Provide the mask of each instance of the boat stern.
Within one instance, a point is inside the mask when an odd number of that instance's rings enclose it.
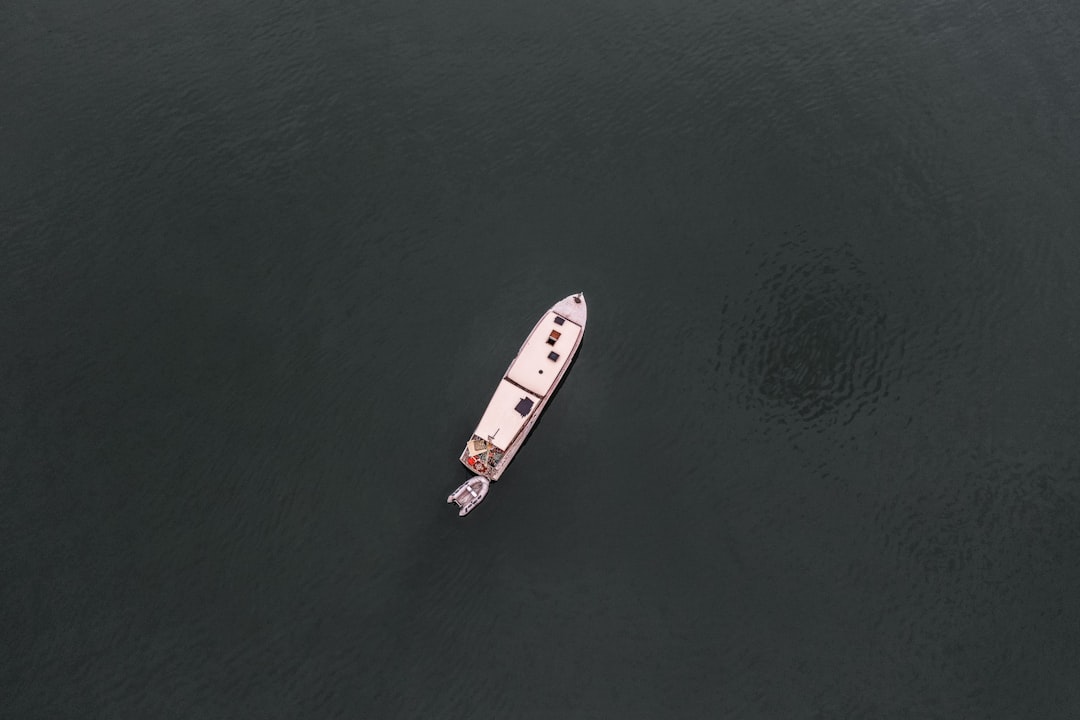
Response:
[[[492,443],[474,434],[467,443],[459,459],[472,473],[494,480],[497,475],[501,461],[506,452]]]

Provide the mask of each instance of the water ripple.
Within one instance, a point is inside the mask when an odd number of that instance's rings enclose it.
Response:
[[[858,414],[869,411],[887,391],[888,359],[902,351],[898,330],[891,321],[880,295],[864,275],[859,262],[848,247],[822,249],[791,242],[760,264],[757,274],[761,283],[743,304],[742,316],[734,322],[731,341],[722,341],[717,367],[726,362],[732,375],[745,381],[737,384],[736,401],[745,407],[764,410],[769,417],[806,426],[849,422]]]

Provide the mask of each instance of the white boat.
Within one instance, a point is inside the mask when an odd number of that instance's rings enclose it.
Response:
[[[459,459],[475,475],[448,497],[447,502],[456,502],[461,508],[459,515],[464,516],[486,496],[489,481],[497,481],[522,445],[564,376],[581,344],[587,319],[587,305],[581,292],[561,300],[543,314],[523,343],[498,385],[487,407]],[[479,480],[483,482],[482,491],[474,484]]]
[[[459,516],[464,516],[476,506],[486,495],[490,486],[489,480],[482,476],[474,476],[446,498],[448,503],[455,502],[460,507]]]

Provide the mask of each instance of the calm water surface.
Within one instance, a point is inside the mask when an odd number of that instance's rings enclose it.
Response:
[[[0,17],[0,718],[1074,718],[1080,713],[1080,9],[1065,0],[962,2],[429,2],[14,2]],[[588,295],[591,327],[574,368],[509,472],[465,522],[442,501],[465,477],[455,458],[517,346],[544,308],[577,289]]]

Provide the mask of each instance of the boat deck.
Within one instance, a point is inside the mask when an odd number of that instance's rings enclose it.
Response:
[[[587,317],[587,306],[582,295],[578,294],[567,297],[557,303],[541,317],[527,337],[499,383],[480,421],[459,460],[473,472],[496,481],[514,456],[566,372],[580,345]]]
[[[563,369],[572,357],[574,348],[583,328],[579,325],[554,312],[549,312],[536,326],[523,345],[507,372],[506,378],[540,397],[547,395],[560,377]]]
[[[503,379],[499,384],[474,432],[473,436],[489,441],[499,447],[507,448],[523,427],[533,410],[540,401],[540,397],[523,389],[507,379]]]

